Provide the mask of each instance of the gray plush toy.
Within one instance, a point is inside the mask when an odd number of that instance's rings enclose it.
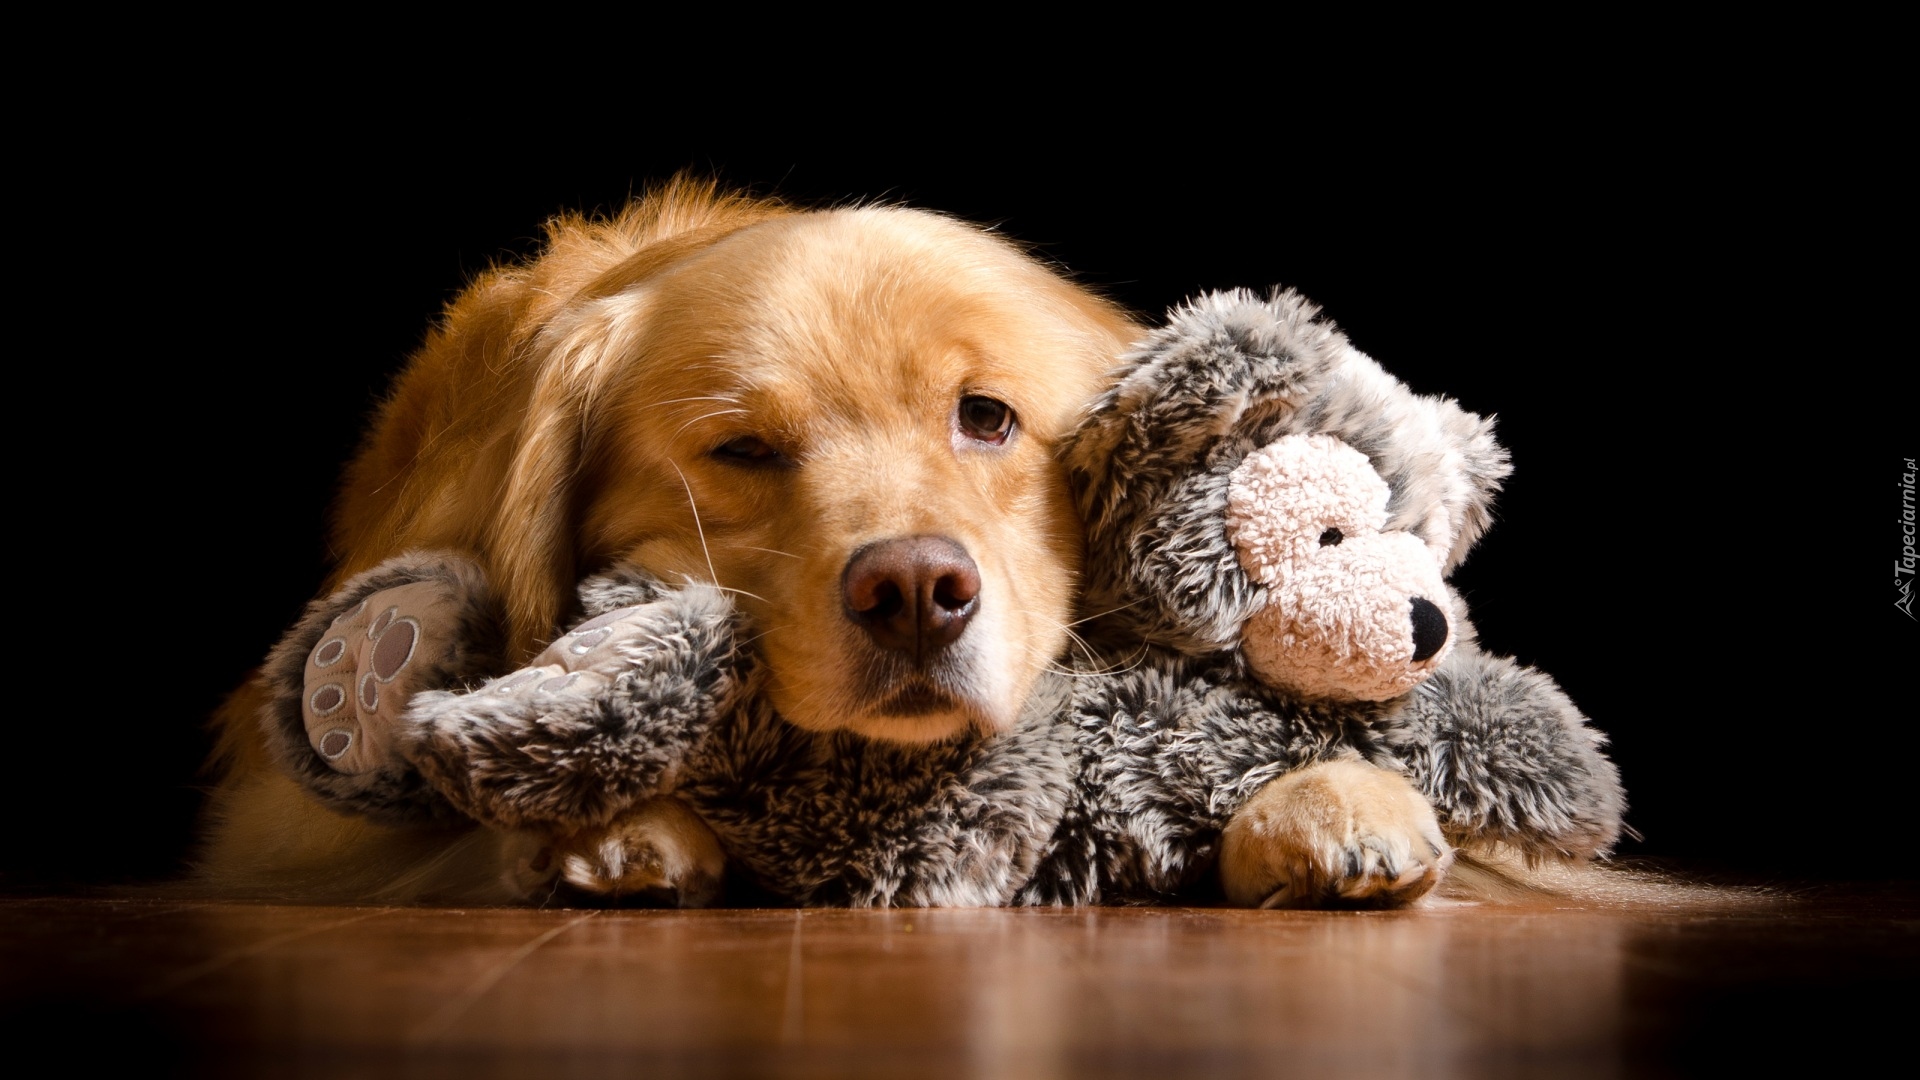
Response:
[[[1013,730],[916,747],[800,730],[782,721],[760,693],[748,628],[722,593],[705,585],[666,586],[635,567],[616,568],[581,585],[583,621],[528,666],[501,676],[486,582],[461,558],[416,553],[382,566],[314,605],[269,660],[279,697],[262,718],[279,759],[314,793],[341,808],[395,820],[458,816],[562,839],[609,828],[647,801],[670,795],[716,835],[730,873],[795,904],[974,905],[1140,902],[1191,894],[1237,838],[1229,823],[1268,786],[1326,765],[1404,776],[1423,796],[1424,827],[1372,833],[1358,817],[1329,841],[1267,861],[1228,895],[1237,902],[1306,905],[1406,902],[1437,881],[1455,844],[1574,859],[1605,854],[1620,833],[1624,798],[1601,737],[1545,674],[1478,651],[1461,600],[1443,581],[1488,525],[1491,500],[1509,466],[1486,421],[1394,381],[1297,296],[1226,293],[1181,308],[1130,357],[1065,450],[1087,530],[1084,648],[1038,685]],[[712,881],[651,879],[608,860],[576,859],[568,877],[607,893],[655,885],[683,904],[711,898]]]

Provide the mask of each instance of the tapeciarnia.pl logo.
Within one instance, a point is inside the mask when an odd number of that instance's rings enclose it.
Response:
[[[1916,458],[1905,458],[1900,487],[1902,494],[1901,528],[1902,536],[1901,557],[1895,562],[1896,606],[1911,619],[1920,620],[1913,612],[1914,595],[1913,590],[1916,562],[1916,549],[1915,482],[1916,474]]]

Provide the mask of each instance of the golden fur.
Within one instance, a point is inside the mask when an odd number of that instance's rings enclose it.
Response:
[[[476,556],[504,597],[514,654],[529,658],[568,616],[575,581],[618,560],[634,560],[662,577],[710,580],[734,592],[758,632],[774,702],[794,724],[912,742],[1011,723],[1037,674],[1065,648],[1081,534],[1053,448],[1137,330],[1124,314],[995,237],[939,215],[883,206],[804,212],[677,179],[607,220],[560,217],[535,259],[483,275],[457,299],[401,376],[343,481],[332,535],[338,562],[328,588],[407,549],[453,549]],[[501,844],[432,837],[345,819],[322,808],[272,767],[256,733],[259,688],[247,687],[220,714],[223,777],[204,865],[215,881],[300,890],[378,892],[400,874],[406,893],[492,888]],[[847,612],[850,557],[894,537],[949,540],[978,566],[978,606],[930,676],[881,649]],[[980,399],[1011,408],[1011,430],[996,444],[960,408]]]

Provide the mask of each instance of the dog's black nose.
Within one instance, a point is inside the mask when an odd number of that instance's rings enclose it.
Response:
[[[849,559],[842,579],[847,616],[866,631],[880,648],[907,655],[920,664],[959,637],[977,607],[980,582],[978,567],[960,544],[944,536],[917,536],[885,540],[863,546]]]
[[[1414,650],[1413,661],[1418,664],[1433,656],[1446,642],[1449,630],[1446,616],[1439,607],[1424,598],[1416,597],[1411,600],[1411,616]]]

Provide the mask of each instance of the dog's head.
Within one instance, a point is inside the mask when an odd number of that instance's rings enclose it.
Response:
[[[412,462],[388,466],[423,514],[477,500],[492,507],[465,528],[505,589],[523,645],[551,632],[574,578],[624,559],[664,577],[711,581],[734,593],[756,630],[774,704],[794,724],[908,742],[1010,725],[1038,673],[1065,647],[1082,533],[1055,449],[1134,332],[1124,316],[1002,241],[940,215],[877,206],[794,214],[755,204],[744,220],[646,244],[600,266],[562,298],[483,309],[499,347],[457,327],[462,308],[429,348],[494,400],[472,405],[509,413],[468,443],[468,471],[419,464],[439,451],[416,438]],[[592,239],[557,234],[551,252]],[[443,406],[458,414],[469,406],[443,393]],[[523,281],[490,285],[518,296]]]

